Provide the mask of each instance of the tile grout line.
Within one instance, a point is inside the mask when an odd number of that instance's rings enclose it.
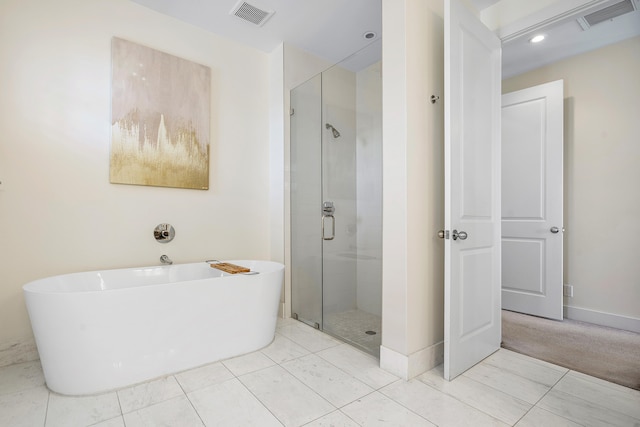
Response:
[[[186,399],[188,400],[189,404],[193,409],[200,420],[203,426],[207,426],[199,412],[192,402],[184,388],[178,379],[174,377],[178,385],[182,391]]]
[[[541,397],[537,399],[535,403],[531,403],[523,399],[505,391],[495,387],[491,385],[467,375],[468,372],[475,367],[475,366],[464,372],[460,375],[470,380],[483,385],[501,393],[505,394],[525,403],[534,406],[568,373],[568,370],[557,380],[553,384],[549,386],[526,377],[522,376],[518,372],[492,364],[487,362],[486,365],[499,370],[518,377],[535,384],[548,388],[545,392]]]
[[[280,363],[274,360],[264,353],[264,355],[276,364],[273,366],[278,366],[311,391],[335,409],[330,412],[319,417],[304,424],[305,425],[315,421],[335,412],[339,412],[354,422],[356,421],[340,410],[342,408],[377,391],[376,389],[361,381],[351,374],[345,371],[336,365],[320,356],[319,353],[329,349],[337,347],[344,344],[343,342],[339,342],[335,345],[314,351],[304,346],[300,343],[284,335],[280,334],[280,335],[309,352],[310,353],[298,356]],[[359,382],[372,389],[372,391],[339,407],[335,405],[313,389],[292,372],[282,365],[289,362],[310,356],[310,355],[314,355],[349,377]],[[238,379],[245,388],[280,422],[280,419],[273,414],[256,395],[250,391],[238,376]],[[321,331],[317,331],[321,334],[331,336]],[[255,371],[256,372],[266,368],[262,368],[262,369]]]
[[[115,392],[118,403],[118,404],[120,411],[120,416],[122,419],[123,423],[126,427],[126,424],[124,420],[124,412],[122,406],[122,405],[118,391],[117,390],[113,392]]]
[[[263,407],[264,407],[266,411],[270,413],[274,418],[278,422],[284,427],[285,425],[265,404],[265,403],[256,396],[242,381],[239,376],[235,376],[235,374],[234,373],[234,377],[247,392]],[[245,375],[249,374],[248,372],[247,374],[243,374]],[[279,364],[275,364],[278,365],[279,367]],[[256,372],[258,371],[253,371]]]
[[[425,420],[436,427],[439,426],[435,422],[419,414],[401,402],[389,396],[380,390],[392,385],[401,381],[409,382],[415,380],[413,379],[406,381],[400,377],[399,379],[391,383],[381,387],[374,391],[379,393],[383,396],[414,414],[420,418]],[[429,386],[428,383],[424,385]],[[442,393],[446,395],[446,393],[440,392]],[[471,405],[466,405],[469,406]]]
[[[496,420],[505,424],[509,424],[507,422],[501,419],[496,416],[489,413],[482,409],[476,407],[462,400],[456,396],[452,395],[448,393],[438,389],[430,384],[424,382],[419,380],[418,381],[430,388],[445,395],[472,409],[480,412],[495,420]],[[514,396],[508,395],[510,396],[515,398]],[[471,380],[473,379],[466,377]]]
[[[49,409],[49,405],[51,394],[51,392],[46,385],[46,381],[45,384],[44,384],[47,389],[47,402],[46,406],[45,415],[43,423],[43,427],[46,427],[46,424],[48,416]]]
[[[592,405],[599,408],[627,417],[638,420],[640,421],[640,418],[636,418],[636,417],[620,411],[616,409],[610,407],[604,406],[597,402],[593,402],[586,399],[582,397],[572,393],[568,391],[557,390],[557,393],[561,393],[583,402],[587,405]],[[562,377],[563,380],[565,376],[569,376],[571,372],[581,373],[577,371],[570,370]],[[567,418],[563,416],[554,412],[553,413],[566,419]],[[575,423],[580,424],[578,421],[570,420]],[[553,386],[555,387],[560,381]],[[596,376],[592,378],[597,378]],[[593,382],[590,383],[594,384]],[[640,423],[637,424],[640,425]]]
[[[345,371],[334,363],[318,354],[326,350],[343,345],[349,345],[356,350],[368,357],[373,357],[359,348],[351,345],[349,343],[341,341],[336,345],[310,353],[315,355],[333,367],[344,373],[349,377],[370,388],[372,391],[349,402],[337,408],[336,410],[329,413],[339,412],[358,425],[358,422],[342,411],[343,408],[355,402],[373,394],[378,393],[420,418],[425,420],[430,423],[435,425],[434,423],[401,403],[381,392],[382,389],[403,379],[398,378],[390,383],[378,387],[374,387],[360,380],[350,373]],[[302,382],[295,374],[283,367],[288,372],[301,382]],[[303,346],[291,339],[289,339],[298,345]],[[316,419],[319,419],[329,414],[326,414]],[[298,359],[307,355],[306,355],[295,358]],[[323,331],[318,331],[324,334],[325,334]],[[334,405],[330,402],[328,403],[333,406]],[[308,387],[304,382],[303,384]],[[326,334],[332,337],[330,334]]]
[[[543,398],[547,396],[547,394],[551,392],[559,382],[569,374],[570,370],[567,369],[567,371],[540,397],[532,407],[528,409],[524,415],[517,420],[518,421],[512,425],[516,426],[521,420],[535,408],[547,411],[544,409],[537,406]],[[568,421],[575,422],[564,417],[558,414],[553,413],[556,415],[568,420]],[[546,411],[552,413],[554,412]]]

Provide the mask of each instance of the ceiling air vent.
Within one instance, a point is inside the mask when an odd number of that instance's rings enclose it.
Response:
[[[577,20],[583,29],[586,30],[595,25],[612,19],[622,15],[636,10],[636,5],[634,1],[630,0],[624,0],[599,10],[583,16]]]
[[[253,5],[249,3],[244,1],[239,1],[233,8],[229,13],[229,14],[256,25],[261,27],[275,12],[273,11],[267,11]]]

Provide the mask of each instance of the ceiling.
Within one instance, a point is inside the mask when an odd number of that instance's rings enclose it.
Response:
[[[512,40],[503,41],[502,52],[503,65],[502,70],[503,78],[507,78],[560,60],[578,54],[583,53],[636,36],[640,36],[640,10],[636,10],[592,26],[585,30],[579,25],[577,18],[620,2],[620,0],[610,0],[599,4],[596,8],[588,9],[576,16],[568,16],[544,27],[529,31]],[[534,45],[528,41],[536,34],[543,34],[547,38],[542,42]],[[640,0],[634,0],[636,9],[640,9]]]
[[[381,0],[246,0],[249,4],[263,10],[275,12],[261,27],[230,14],[239,0],[131,0],[134,2],[219,35],[270,53],[283,42],[297,47],[333,63],[337,63],[380,38],[382,33],[381,12]],[[598,24],[585,31],[577,23],[575,17],[569,17],[538,30],[546,34],[546,40],[536,45],[530,45],[531,31],[503,44],[503,77],[509,77],[567,57],[626,39],[640,34],[640,9],[612,20]],[[479,11],[490,6],[500,0],[470,0]],[[363,34],[373,32],[375,37],[367,39]],[[621,0],[610,0],[614,3]]]
[[[134,2],[202,28],[211,32],[254,47],[265,52],[271,52],[283,42],[298,47],[332,63],[336,63],[364,47],[381,36],[382,29],[381,16],[381,0],[246,0],[250,4],[263,10],[275,12],[261,27],[229,14],[239,0],[131,0]],[[362,36],[367,32],[374,32],[377,36],[373,39],[366,39]]]

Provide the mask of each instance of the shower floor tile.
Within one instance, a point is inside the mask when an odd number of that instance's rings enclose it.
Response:
[[[346,341],[379,358],[381,339],[381,317],[361,310],[348,310],[340,312],[325,313],[324,318],[324,330],[328,333],[341,338]]]

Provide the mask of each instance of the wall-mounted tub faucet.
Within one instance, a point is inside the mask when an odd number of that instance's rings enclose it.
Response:
[[[160,243],[166,243],[170,242],[174,239],[175,235],[175,230],[171,224],[163,223],[156,226],[154,230],[154,238]]]
[[[162,264],[170,265],[174,262],[166,255],[162,255],[160,258],[160,260]]]

